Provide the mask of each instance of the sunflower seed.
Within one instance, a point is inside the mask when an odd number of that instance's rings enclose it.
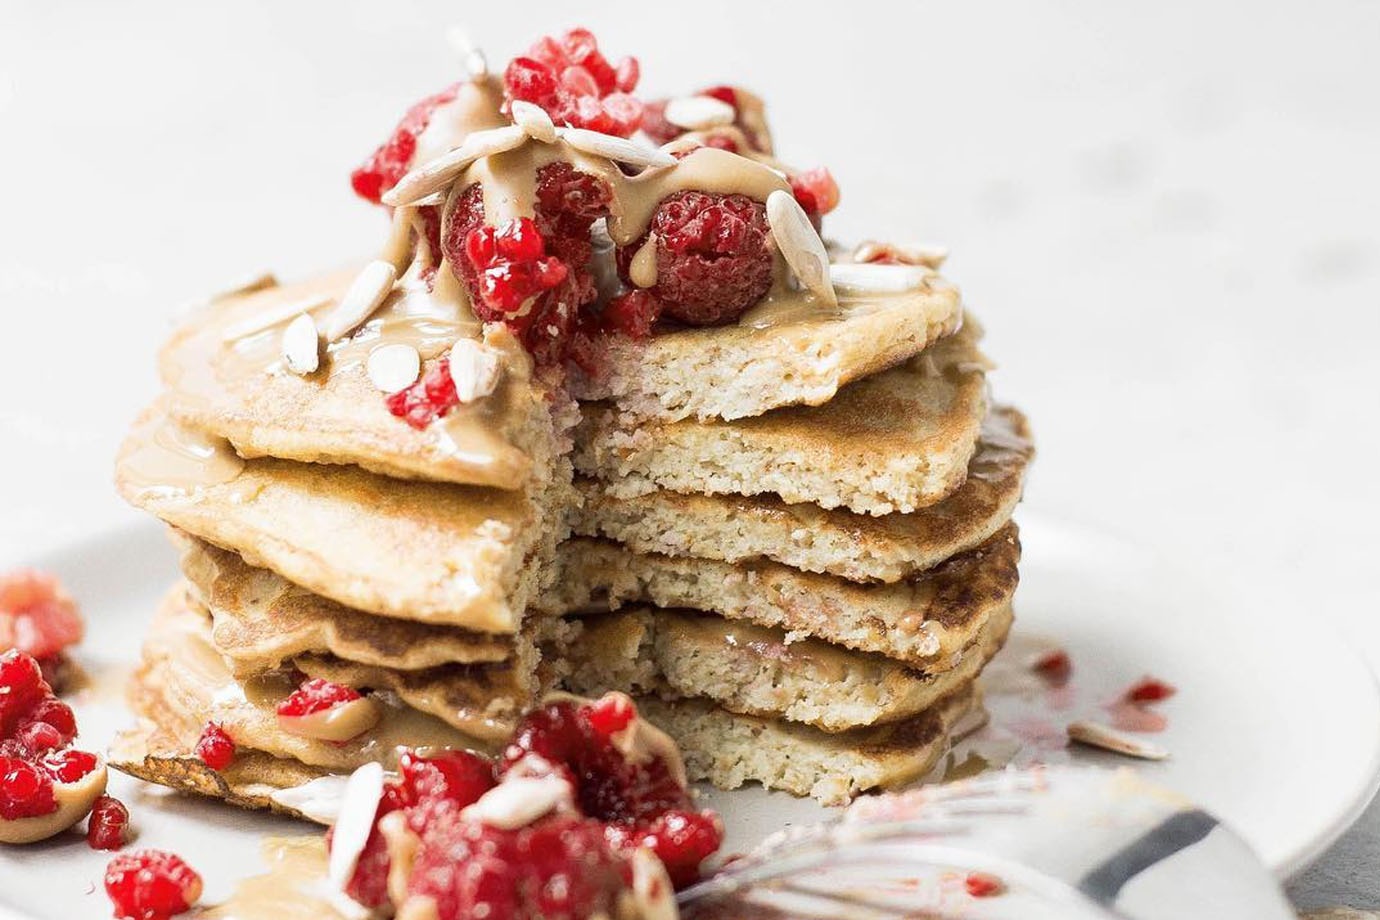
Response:
[[[312,312],[330,302],[330,297],[319,295],[286,303],[250,316],[225,328],[222,332],[222,341],[231,342],[250,336],[286,322],[301,314]]]
[[[291,322],[284,331],[281,343],[282,357],[289,370],[296,374],[304,376],[315,372],[319,368],[320,354],[320,339],[315,322],[310,314],[303,313]]]
[[[766,212],[776,244],[787,264],[805,287],[828,306],[837,305],[836,294],[830,280],[830,266],[827,252],[822,241],[804,211],[791,193],[778,189],[769,195],[766,204]]]
[[[507,126],[475,132],[467,136],[462,144],[410,171],[392,188],[382,196],[383,204],[394,207],[411,205],[441,190],[457,177],[476,160],[511,150],[526,142],[529,137],[519,125]]]
[[[734,107],[718,99],[707,96],[689,96],[670,100],[665,107],[664,116],[667,121],[686,130],[697,131],[732,124],[737,116]]]
[[[449,359],[449,369],[460,403],[471,403],[492,393],[496,387],[501,367],[497,356],[493,351],[477,341],[470,339],[461,339],[452,346]]]
[[[557,135],[572,147],[583,152],[634,166],[651,167],[661,167],[672,166],[677,162],[671,154],[661,150],[647,147],[627,139],[585,129],[565,127],[557,129]]]
[[[515,124],[521,127],[528,136],[541,143],[554,143],[556,139],[556,129],[548,113],[538,105],[522,100],[513,100],[511,104],[511,114]]]
[[[933,273],[930,269],[914,265],[867,263],[835,263],[828,268],[833,285],[841,291],[852,293],[902,293],[924,288]]]
[[[323,334],[327,342],[334,342],[351,334],[375,312],[390,292],[397,277],[397,270],[393,264],[383,260],[375,260],[365,267],[355,279],[333,311],[327,316],[323,325]]]
[[[1132,757],[1149,760],[1163,760],[1169,758],[1169,752],[1165,749],[1127,732],[1123,732],[1102,724],[1086,720],[1079,720],[1067,725],[1067,734],[1070,739],[1080,743]]]
[[[420,374],[421,360],[420,355],[416,348],[406,343],[392,343],[379,346],[372,350],[366,362],[366,370],[369,378],[381,392],[392,394],[407,388],[415,382]]]
[[[353,875],[358,861],[372,832],[377,809],[384,792],[384,769],[377,763],[368,763],[355,770],[346,783],[338,818],[335,823],[328,865],[328,877],[336,887],[343,888]]]

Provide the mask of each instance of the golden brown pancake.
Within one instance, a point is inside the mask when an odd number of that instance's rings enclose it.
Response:
[[[419,431],[386,410],[385,395],[368,378],[364,361],[382,336],[416,345],[430,368],[456,338],[479,334],[473,319],[456,320],[430,299],[399,290],[350,338],[327,349],[320,371],[304,377],[287,371],[280,359],[280,342],[293,306],[321,305],[311,313],[325,318],[357,273],[353,268],[282,286],[275,285],[222,299],[194,314],[175,332],[160,354],[160,370],[168,391],[168,412],[190,427],[228,439],[244,457],[269,456],[300,461],[356,464],[394,477],[431,479],[509,489],[523,488],[548,474],[564,414],[551,412],[551,389],[533,381],[530,359],[510,335],[500,345],[507,370],[493,395],[450,411],[445,422]],[[238,336],[234,332],[254,327],[256,317],[272,318],[283,317],[260,331]]]
[[[601,479],[608,494],[631,498],[661,489],[690,494],[776,495],[788,503],[812,503],[827,509],[842,507],[863,514],[908,513],[944,499],[963,484],[988,405],[985,373],[989,365],[977,347],[981,329],[973,322],[901,366],[855,381],[823,405],[787,407],[746,419],[645,423],[609,404],[584,406],[573,458],[577,473]]]
[[[1016,525],[1009,523],[978,547],[904,581],[888,584],[857,584],[763,560],[734,565],[718,561],[633,553],[612,542],[577,538],[562,544],[562,575],[539,602],[543,610],[572,613],[608,611],[626,604],[649,604],[663,608],[687,608],[785,630],[792,639],[812,637],[864,652],[873,652],[923,668],[938,666],[970,644],[994,613],[1009,604],[1018,581],[1019,540]]]
[[[590,697],[612,690],[655,695],[667,700],[704,698],[731,712],[804,723],[831,733],[911,718],[972,681],[1004,642],[1012,617],[1009,605],[993,614],[982,631],[947,669],[926,672],[875,654],[853,651],[815,639],[787,642],[784,631],[688,611],[637,609],[586,617],[582,633],[566,653],[568,690]]]
[[[179,455],[181,433],[153,408],[127,440],[117,463],[117,484],[126,499],[180,529],[241,555],[245,560],[345,605],[385,616],[450,625],[481,632],[511,634],[518,629],[529,599],[552,574],[546,564],[563,532],[568,488],[553,481],[542,494],[530,498],[520,492],[432,482],[393,480],[356,467],[301,463],[265,458],[243,461],[222,457],[214,464],[203,463],[189,450]]]
[[[741,562],[767,558],[804,571],[832,574],[853,581],[897,582],[984,542],[1009,519],[1022,494],[1025,473],[1034,451],[1026,418],[1014,408],[996,407],[988,415],[963,485],[945,500],[907,514],[867,515],[840,509],[826,510],[809,503],[788,504],[775,495],[748,496],[688,494],[662,489],[634,497],[619,498],[598,478],[576,479],[583,501],[573,514],[574,533],[616,540],[636,552]]]
[[[742,323],[706,328],[685,328],[639,341],[616,335],[598,340],[590,363],[594,372],[574,375],[571,392],[582,401],[607,401],[635,418],[674,421],[691,417],[734,419],[756,416],[780,407],[796,405],[818,406],[829,402],[844,386],[904,361],[956,329],[963,314],[958,290],[935,274],[924,289],[901,295],[844,299],[836,317],[816,317],[757,328]]]

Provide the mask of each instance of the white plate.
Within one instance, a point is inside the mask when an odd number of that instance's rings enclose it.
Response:
[[[1173,753],[1168,761],[1146,764],[1089,751],[1055,751],[1050,757],[1135,765],[1157,781],[1197,801],[1236,828],[1280,877],[1296,872],[1339,836],[1372,798],[1380,769],[1380,696],[1368,667],[1325,627],[1298,628],[1300,610],[1249,608],[1147,553],[1101,535],[1023,512],[1024,557],[1016,634],[998,661],[989,700],[994,724],[955,753],[959,763],[972,751],[1008,750],[1011,739],[1057,732],[1074,715],[1100,714],[1100,705],[1142,674],[1151,673],[1175,684],[1180,693],[1158,708],[1169,717],[1168,729],[1153,738]],[[78,658],[96,677],[95,686],[74,699],[87,748],[103,746],[126,718],[114,687],[136,657],[141,635],[160,595],[175,576],[172,551],[157,528],[149,524],[76,545],[34,563],[57,573],[83,605],[90,631]],[[258,842],[263,835],[308,832],[306,825],[176,796],[115,774],[111,792],[130,805],[140,845],[173,849],[205,876],[208,902],[224,896],[238,878],[259,871]],[[99,881],[109,854],[94,853],[77,837],[0,853],[0,917],[64,919],[110,915]],[[730,832],[726,852],[741,851],[785,823],[814,821],[826,812],[812,803],[753,788],[730,793],[709,791],[704,798],[724,816]],[[1050,641],[1069,650],[1075,669],[1070,691],[1049,694],[1023,668],[1024,655]]]

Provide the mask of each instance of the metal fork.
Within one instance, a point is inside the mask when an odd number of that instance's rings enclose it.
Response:
[[[1127,770],[1063,767],[1007,772],[855,802],[833,821],[774,834],[749,856],[730,861],[717,874],[681,893],[678,902],[686,920],[744,916],[820,918],[940,918],[959,917],[1081,918],[1294,920],[1278,885],[1245,844],[1210,815],[1173,794],[1149,785]],[[1000,894],[975,898],[966,885],[970,877]]]

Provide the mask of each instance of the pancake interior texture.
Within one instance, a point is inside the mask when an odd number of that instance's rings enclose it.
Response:
[[[600,479],[611,496],[633,497],[662,489],[685,493],[749,495],[772,493],[788,503],[812,503],[826,509],[842,507],[863,514],[908,513],[944,499],[963,484],[989,403],[985,376],[989,365],[977,346],[982,330],[971,321],[959,331],[901,365],[846,386],[831,401],[816,407],[790,407],[739,421],[685,421],[645,424],[611,405],[587,406],[575,436],[574,464],[578,473]]]

